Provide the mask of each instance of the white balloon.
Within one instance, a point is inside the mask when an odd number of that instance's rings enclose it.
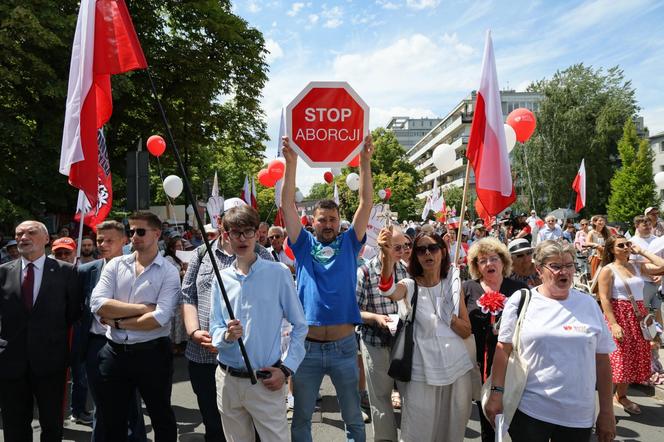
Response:
[[[516,143],[517,139],[517,137],[515,132],[513,128],[508,124],[504,124],[504,128],[506,143],[506,145],[508,153],[512,150]]]
[[[230,198],[224,201],[224,213],[232,208],[242,206],[247,204],[245,201],[239,198],[235,197],[236,198]]]
[[[432,155],[432,159],[434,164],[439,171],[443,172],[451,169],[453,164],[456,160],[456,154],[453,148],[448,144],[444,143],[436,147]]]
[[[304,197],[301,191],[297,190],[295,194],[295,201],[298,203],[302,202],[304,198]]]
[[[664,172],[658,172],[654,177],[655,184],[659,187],[664,187]]]
[[[186,213],[191,216],[194,214],[194,208],[190,205],[189,204],[186,208]]]
[[[378,193],[378,197],[381,199],[385,199],[386,195],[386,191],[383,189],[379,189],[377,193]]]
[[[183,187],[183,181],[179,176],[175,175],[169,175],[164,179],[163,186],[165,193],[171,198],[176,198],[182,193]]]
[[[330,169],[330,170],[334,177],[341,175],[341,168],[337,168],[335,167]]]
[[[356,173],[351,173],[347,176],[346,181],[346,183],[348,187],[351,191],[356,191],[359,189],[360,183],[360,178],[358,174]]]

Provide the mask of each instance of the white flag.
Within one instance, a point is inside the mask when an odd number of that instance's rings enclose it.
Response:
[[[282,150],[282,137],[286,136],[286,132],[285,115],[284,109],[282,107],[280,122],[279,136],[277,142],[277,158],[283,157]],[[279,209],[281,206],[281,191],[283,182],[283,178],[276,182],[275,187],[275,204]]]

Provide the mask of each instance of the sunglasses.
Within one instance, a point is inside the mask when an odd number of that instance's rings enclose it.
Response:
[[[152,230],[153,229],[137,228],[135,229],[130,229],[129,232],[129,236],[130,238],[134,236],[134,234],[136,234],[140,237],[141,237],[145,236],[148,230]]]
[[[426,254],[428,251],[431,255],[441,250],[441,246],[438,244],[430,244],[426,246],[416,246],[414,249],[416,253],[418,256],[422,256]]]
[[[631,248],[632,244],[632,243],[628,241],[626,242],[620,243],[616,243],[614,247],[622,249],[629,248],[627,249]]]
[[[517,254],[514,256],[517,258],[521,258],[527,256],[531,256],[532,254],[532,252],[525,252],[527,253]]]
[[[268,236],[268,240],[279,239],[283,236],[277,234],[277,235]]]

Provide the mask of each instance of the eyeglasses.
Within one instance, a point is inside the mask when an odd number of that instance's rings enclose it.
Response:
[[[282,237],[280,234],[274,234],[276,235],[268,236],[268,240],[279,239]]]
[[[231,230],[228,232],[229,236],[233,239],[238,239],[242,236],[246,239],[250,239],[255,237],[256,231],[257,230],[251,229],[247,229],[249,230],[241,231]]]
[[[404,250],[408,250],[412,248],[412,243],[408,242],[403,245]]]
[[[478,264],[482,266],[492,263],[495,263],[501,260],[500,257],[496,256],[490,256],[492,257],[485,258],[478,260]]]
[[[532,252],[527,252],[523,253],[514,255],[516,259],[517,258],[521,258],[527,256],[531,256],[532,254]]]
[[[544,267],[551,271],[552,273],[557,274],[561,273],[564,270],[569,272],[570,271],[574,272],[576,268],[574,262],[569,264],[562,265],[558,264],[544,264],[543,267]]]
[[[135,229],[130,229],[129,232],[129,236],[130,238],[134,236],[134,234],[136,234],[140,237],[141,237],[145,236],[148,230],[152,230],[153,229],[137,228]]]
[[[422,256],[426,254],[428,251],[431,255],[442,249],[440,245],[438,244],[430,244],[426,246],[416,246],[414,249],[417,255]]]
[[[392,246],[393,250],[397,252],[402,252],[400,251],[405,250],[407,249],[406,245],[397,244]],[[409,246],[408,249],[410,248]]]
[[[587,223],[582,223],[579,225],[583,226],[587,226],[589,224]]]
[[[627,248],[627,249],[631,248],[632,244],[630,241],[626,241],[628,242],[616,243],[615,246],[617,248],[623,249]]]

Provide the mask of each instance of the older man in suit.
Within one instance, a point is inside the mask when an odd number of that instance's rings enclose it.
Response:
[[[16,227],[15,235],[21,259],[0,266],[0,319],[1,323],[0,340],[0,404],[2,410],[4,441],[32,441],[33,397],[36,398],[41,429],[41,441],[58,441],[62,440],[63,420],[62,407],[65,384],[65,374],[68,361],[68,328],[81,313],[80,295],[76,273],[73,265],[45,257],[45,247],[49,240],[48,231],[42,223],[35,221],[24,221]]]

